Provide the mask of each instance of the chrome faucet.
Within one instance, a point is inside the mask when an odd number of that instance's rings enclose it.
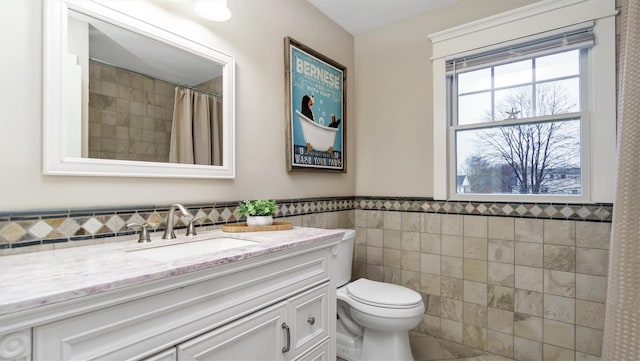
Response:
[[[187,216],[191,214],[185,209],[185,207],[179,204],[173,204],[170,208],[168,215],[167,215],[165,232],[161,238],[164,239],[175,239],[176,237],[173,227],[174,227],[174,214],[176,210],[179,210],[182,216]]]

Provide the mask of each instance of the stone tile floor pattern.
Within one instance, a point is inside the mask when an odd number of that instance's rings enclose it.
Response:
[[[433,337],[428,335],[412,332],[410,335],[410,342],[414,357],[416,361],[514,361],[512,359],[471,348],[463,345]]]
[[[415,361],[513,361],[513,359],[504,357],[468,347],[463,345],[436,338],[428,335],[412,332],[410,334],[410,342]],[[339,357],[337,361],[342,361]]]

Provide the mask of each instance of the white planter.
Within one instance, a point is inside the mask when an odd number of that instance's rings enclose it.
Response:
[[[261,226],[272,225],[273,221],[273,217],[271,215],[267,216],[247,216],[247,225],[250,226]]]

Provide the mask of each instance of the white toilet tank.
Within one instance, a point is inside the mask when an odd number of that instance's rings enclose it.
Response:
[[[345,232],[345,233],[340,243],[338,243],[337,264],[337,283],[338,287],[342,286],[350,282],[351,278],[355,236],[355,231],[350,229],[340,229]]]

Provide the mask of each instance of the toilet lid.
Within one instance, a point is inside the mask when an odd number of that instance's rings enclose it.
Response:
[[[345,286],[350,297],[360,302],[373,306],[391,308],[412,308],[422,303],[422,299],[420,294],[412,290],[402,286],[386,283],[373,281],[365,279],[359,279]]]

